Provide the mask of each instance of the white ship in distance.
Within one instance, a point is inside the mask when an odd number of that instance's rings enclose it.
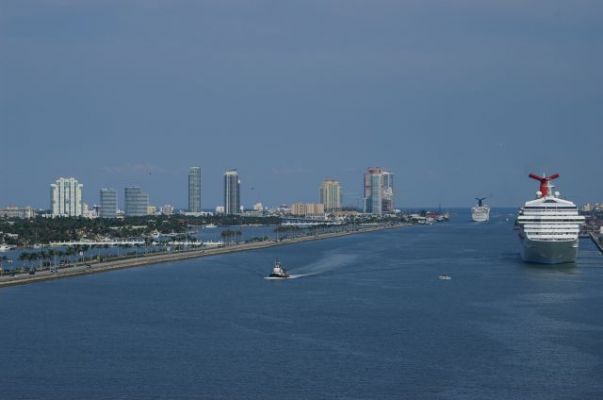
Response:
[[[490,207],[482,202],[488,197],[479,198],[478,197],[474,198],[478,201],[478,204],[472,208],[472,220],[475,222],[485,222],[489,221]]]
[[[537,194],[537,200],[527,201],[519,211],[517,221],[519,228],[519,237],[522,245],[521,252],[523,260],[527,262],[546,264],[572,263],[576,260],[579,244],[580,225],[585,222],[585,217],[579,215],[576,205],[572,202],[560,198],[559,192],[553,192],[551,181],[558,178],[559,174],[542,177],[531,173],[528,177],[540,181],[540,188]]]

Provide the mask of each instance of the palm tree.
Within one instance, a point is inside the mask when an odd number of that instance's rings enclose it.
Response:
[[[30,254],[29,259],[30,261],[34,261],[38,259],[39,258],[39,254],[36,252],[34,252]]]
[[[51,249],[48,252],[48,258],[50,263],[50,267],[54,266],[52,265],[55,264],[56,264],[54,258],[56,253],[55,250]]]
[[[29,253],[27,252],[22,252],[19,256],[19,260],[23,262],[24,261],[29,259]]]

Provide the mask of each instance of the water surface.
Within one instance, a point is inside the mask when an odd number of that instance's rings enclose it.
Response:
[[[590,241],[582,240],[577,266],[541,267],[524,265],[518,257],[518,240],[506,213],[496,213],[489,224],[470,223],[468,214],[459,213],[451,223],[419,226],[319,241],[8,288],[0,290],[0,399],[200,399],[297,399],[320,398],[365,399],[603,399],[603,258]],[[292,273],[302,275],[298,280],[265,281],[275,257],[279,257]],[[437,279],[443,272],[453,278],[448,282]]]

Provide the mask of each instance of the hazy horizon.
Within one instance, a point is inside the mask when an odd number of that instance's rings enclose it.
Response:
[[[363,172],[370,166],[383,166],[395,174],[396,207],[470,207],[476,196],[487,196],[492,207],[515,207],[532,198],[538,186],[527,173],[561,173],[557,183],[562,195],[579,204],[603,201],[601,170],[603,83],[603,3],[551,1],[542,2],[454,0],[440,2],[375,0],[371,2],[334,0],[312,1],[99,1],[48,0],[37,2],[5,0],[0,7],[0,130],[2,166],[0,170],[0,208],[10,204],[48,208],[50,184],[60,177],[74,177],[84,184],[84,202],[98,204],[100,187],[115,187],[123,208],[123,186],[137,185],[150,194],[151,204],[186,208],[188,167],[202,167],[202,208],[212,208],[222,203],[224,170],[237,167],[241,178],[242,204],[250,208],[256,201],[271,206],[299,201],[318,202],[320,181],[335,177],[343,184],[344,204],[356,206],[361,194]]]

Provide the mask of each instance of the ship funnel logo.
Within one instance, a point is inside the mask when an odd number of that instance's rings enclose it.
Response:
[[[542,177],[532,173],[530,173],[529,176],[531,178],[539,181],[540,183],[540,187],[539,191],[541,196],[544,197],[548,196],[550,192],[550,181],[557,179],[560,175],[558,173],[548,176],[546,176]]]

